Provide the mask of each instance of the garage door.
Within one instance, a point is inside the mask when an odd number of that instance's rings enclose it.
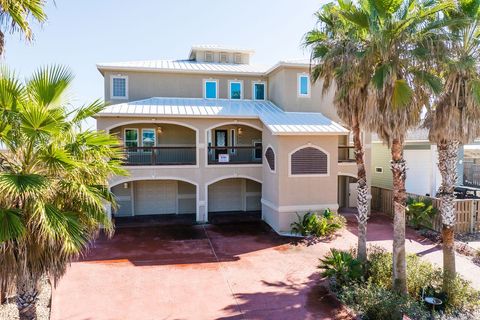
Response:
[[[243,204],[242,183],[241,179],[227,179],[215,183],[209,186],[208,197],[208,206],[210,212],[235,211],[239,211],[243,210]]]
[[[177,181],[166,180],[158,181],[152,180],[150,181],[139,181],[135,182],[134,191],[135,196],[134,201],[135,215],[169,214],[176,214],[177,192]]]
[[[424,195],[431,192],[432,184],[431,186],[432,176],[432,165],[436,165],[432,159],[432,155],[430,150],[404,150],[404,157],[407,162],[407,166],[408,168],[407,172],[406,187],[407,192],[416,194],[420,195]]]

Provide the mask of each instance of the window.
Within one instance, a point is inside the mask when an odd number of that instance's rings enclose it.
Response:
[[[256,160],[261,160],[262,158],[262,141],[258,140],[254,140],[253,143],[254,148],[253,153],[253,159]]]
[[[223,52],[221,52],[220,55],[220,62],[223,63],[228,63],[228,57],[227,53]]]
[[[291,153],[290,158],[290,175],[309,175],[318,176],[316,175],[324,176],[329,174],[328,161],[328,154],[316,147],[307,146],[309,147],[303,147]]]
[[[124,140],[125,146],[128,147],[138,147],[138,129],[125,129]]]
[[[145,147],[154,147],[156,143],[155,129],[142,129],[142,146]]]
[[[265,152],[265,158],[267,161],[269,167],[272,172],[276,171],[275,170],[275,154],[272,148],[270,147],[268,147]]]
[[[310,79],[308,75],[304,74],[299,74],[298,77],[298,96],[301,97],[309,97],[310,95]]]
[[[265,83],[263,82],[254,82],[252,91],[253,93],[253,100],[265,100],[265,95],[266,97],[265,90]]]
[[[128,97],[127,91],[128,83],[128,78],[125,76],[112,76],[111,79],[111,98],[116,98],[127,99]]]
[[[239,53],[235,53],[234,56],[234,62],[237,64],[241,64],[242,62],[242,55]]]
[[[378,173],[383,173],[383,168],[381,167],[375,167],[375,172]]]
[[[205,52],[205,61],[208,62],[213,62],[214,58],[214,53],[212,52]]]
[[[232,99],[241,99],[243,98],[242,87],[242,82],[240,81],[230,81],[229,84],[229,98]]]
[[[218,95],[217,94],[217,90],[218,84],[217,80],[204,80],[204,97],[207,99],[217,99]]]

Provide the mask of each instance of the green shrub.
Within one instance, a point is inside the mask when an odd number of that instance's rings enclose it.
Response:
[[[415,228],[419,228],[423,226],[428,228],[432,228],[432,222],[434,217],[437,212],[437,209],[433,207],[432,199],[424,197],[408,197],[407,202],[406,213],[409,225]]]
[[[405,296],[399,295],[387,289],[375,285],[371,283],[354,283],[345,287],[339,293],[339,299],[355,311],[362,319],[375,320],[401,320],[404,314],[408,316],[412,319],[420,320],[425,319],[430,319],[430,314],[424,306],[413,298],[409,296]]]
[[[292,233],[299,234],[303,236],[307,236],[311,235],[319,237],[329,236],[345,226],[346,222],[345,218],[343,216],[336,214],[328,209],[320,216],[315,213],[309,212],[302,216],[297,213],[297,221],[292,223],[291,226]]]
[[[331,279],[335,280],[336,285],[341,286],[348,284],[348,283],[361,280],[363,277],[363,271],[362,264],[358,260],[354,258],[352,254],[346,251],[342,251],[334,249],[331,249],[329,254],[327,254],[324,259],[320,259],[320,263],[319,268],[323,270],[322,275]]]

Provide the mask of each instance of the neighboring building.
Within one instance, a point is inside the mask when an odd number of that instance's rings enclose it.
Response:
[[[126,156],[125,165],[131,176],[111,178],[110,186],[120,205],[115,215],[123,216],[159,214],[192,214],[198,222],[205,222],[217,212],[261,211],[263,219],[278,232],[288,232],[297,214],[311,210],[318,211],[328,208],[335,210],[340,206],[355,205],[353,195],[349,203],[349,185],[354,185],[357,170],[352,158],[352,147],[348,145],[349,131],[340,125],[332,102],[333,90],[323,95],[320,83],[311,84],[308,61],[282,61],[271,67],[256,66],[250,63],[252,50],[203,45],[192,47],[188,60],[161,61],[141,61],[97,64],[97,68],[104,77],[106,101],[111,105],[96,116],[98,129],[117,134],[125,146]],[[370,157],[367,142],[367,162]]]
[[[424,129],[409,131],[405,140],[404,157],[407,163],[407,167],[406,188],[407,192],[420,195],[424,195],[428,194],[434,196],[441,183],[441,176],[437,166],[438,160],[438,154],[436,145],[431,143],[428,139],[428,130]],[[372,138],[372,160],[371,164],[372,180],[372,186],[390,189],[393,188],[392,174],[390,167],[391,154],[389,149],[374,135]],[[459,159],[457,168],[458,184],[461,185],[463,181],[463,147],[461,147],[459,153]]]

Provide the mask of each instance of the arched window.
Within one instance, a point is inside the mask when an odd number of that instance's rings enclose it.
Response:
[[[275,154],[272,148],[270,147],[268,147],[265,152],[265,157],[267,161],[269,167],[271,171],[275,171]]]
[[[290,160],[290,175],[329,175],[328,164],[328,154],[319,148],[311,146],[303,147],[291,153]]]

